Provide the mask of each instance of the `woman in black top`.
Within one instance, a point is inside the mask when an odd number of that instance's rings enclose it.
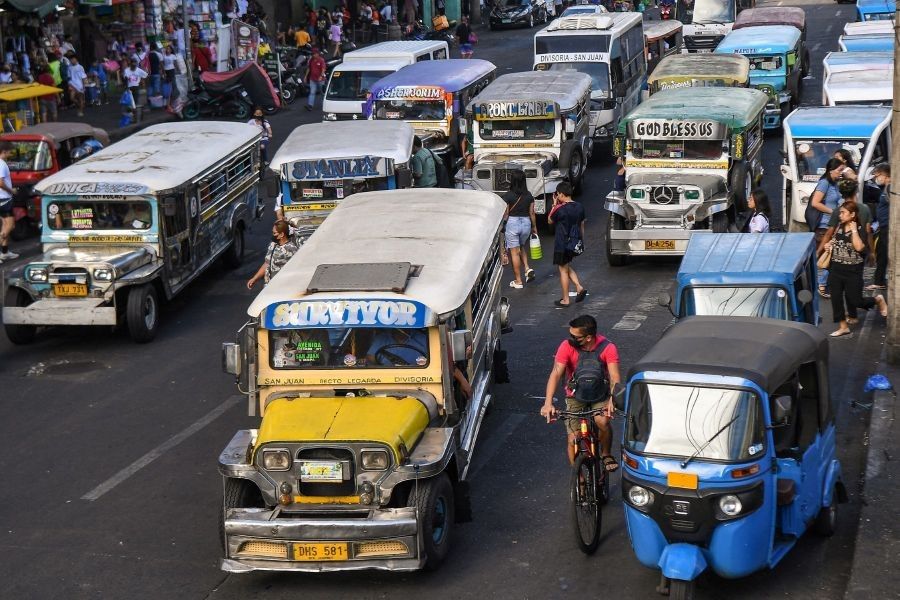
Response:
[[[834,322],[839,323],[839,328],[830,334],[833,338],[851,334],[845,311],[845,301],[850,314],[854,314],[857,307],[867,310],[877,306],[883,316],[887,316],[887,304],[883,296],[863,297],[863,271],[865,243],[863,239],[863,231],[859,223],[859,211],[856,201],[846,201],[839,209],[839,223],[832,239],[826,246],[831,249],[831,258],[828,279],[831,295]]]
[[[582,285],[576,272],[571,266],[571,260],[583,251],[585,214],[582,204],[572,201],[572,187],[566,180],[558,185],[553,197],[554,205],[548,216],[548,222],[555,225],[554,255],[553,263],[558,266],[562,296],[560,300],[555,301],[554,305],[558,308],[570,306],[569,291],[570,285],[574,285],[576,293],[575,301],[580,302],[584,300],[588,293]]]
[[[512,172],[510,190],[503,194],[503,198],[507,204],[507,220],[505,228],[505,244],[510,254],[515,280],[510,282],[510,288],[521,289],[525,283],[534,279],[535,273],[528,263],[528,246],[532,231],[536,236],[537,230],[533,196],[528,190],[524,171],[518,170]],[[524,266],[524,283],[522,276]]]

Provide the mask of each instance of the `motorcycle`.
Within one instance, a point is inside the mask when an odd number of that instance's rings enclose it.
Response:
[[[407,27],[404,33],[404,39],[410,41],[421,41],[425,40],[446,41],[452,48],[458,41],[453,33],[455,22],[448,28],[440,30],[428,29],[421,20],[417,20]]]
[[[253,104],[248,92],[242,85],[238,84],[230,86],[220,93],[209,93],[201,78],[195,78],[196,88],[190,92],[182,113],[186,120],[192,120],[204,116],[217,116],[232,117],[238,121],[248,120],[252,110]]]

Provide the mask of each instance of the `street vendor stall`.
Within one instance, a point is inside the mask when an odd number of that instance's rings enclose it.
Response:
[[[10,133],[26,126],[33,125],[40,122],[40,112],[38,101],[41,96],[62,93],[61,89],[36,83],[15,83],[0,85],[0,123],[2,123],[2,131]]]

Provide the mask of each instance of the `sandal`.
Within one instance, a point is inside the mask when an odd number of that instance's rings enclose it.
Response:
[[[875,301],[879,308],[879,311],[882,317],[888,317],[888,306],[885,299],[883,295],[880,294],[875,296]]]
[[[838,329],[828,335],[831,337],[838,337],[847,336],[852,334],[852,331],[849,329]]]
[[[607,472],[613,472],[619,469],[619,465],[615,458],[611,455],[606,455],[602,457],[603,465]]]
[[[827,287],[823,285],[819,285],[821,286],[818,286],[818,291],[821,297],[826,298],[826,299],[831,298],[831,294],[827,292]]]
[[[557,300],[558,301],[554,301],[554,306],[557,308],[565,308],[569,307],[571,303],[562,303],[561,301]]]
[[[529,282],[535,279],[535,273],[534,269],[530,268],[526,270],[525,275],[525,282]]]
[[[575,297],[575,301],[578,302],[582,302],[588,294],[588,292],[586,289],[582,289],[582,291],[578,292]]]

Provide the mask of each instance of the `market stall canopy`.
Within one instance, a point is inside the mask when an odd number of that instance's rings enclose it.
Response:
[[[64,0],[6,0],[4,1],[22,12],[35,12],[44,17],[54,11],[57,7],[65,4]]]
[[[54,87],[36,83],[24,84],[26,83],[16,83],[14,84],[6,84],[0,85],[0,102],[9,102],[30,99],[46,95],[62,93],[61,89]]]

